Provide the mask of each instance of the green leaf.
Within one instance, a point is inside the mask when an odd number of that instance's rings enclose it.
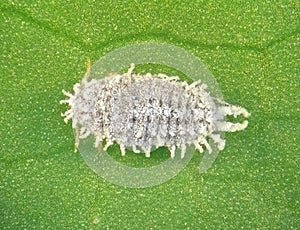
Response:
[[[0,2],[0,106],[0,174],[0,226],[5,229],[183,229],[295,229],[300,226],[300,181],[299,177],[300,123],[299,9],[299,3],[295,1],[191,1],[4,1]],[[143,41],[153,41],[166,42],[184,48],[200,58],[213,73],[219,84],[226,102],[243,106],[251,112],[248,128],[243,132],[226,134],[227,146],[218,157],[212,168],[204,175],[197,172],[202,157],[197,153],[185,169],[176,177],[162,185],[144,189],[128,189],[110,184],[94,174],[79,155],[73,153],[74,137],[70,124],[66,125],[59,114],[67,109],[58,103],[63,97],[61,89],[70,90],[84,75],[88,57],[94,62],[111,50],[130,44]]]

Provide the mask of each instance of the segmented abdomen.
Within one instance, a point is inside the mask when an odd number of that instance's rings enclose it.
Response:
[[[151,79],[142,79],[135,82],[122,90],[115,99],[112,108],[112,117],[111,126],[113,138],[118,142],[123,144],[127,147],[132,146],[137,146],[143,150],[150,151],[152,147],[167,146],[179,146],[191,143],[197,139],[201,133],[207,135],[209,125],[206,118],[212,113],[205,112],[205,106],[197,97],[187,90],[182,87],[180,83],[167,81],[157,78]]]

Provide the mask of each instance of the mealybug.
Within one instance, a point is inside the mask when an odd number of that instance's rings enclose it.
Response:
[[[153,75],[149,73],[145,75],[133,73],[134,67],[133,63],[126,74],[114,74],[98,80],[94,79],[88,80],[90,69],[81,82],[74,85],[74,95],[65,91],[62,92],[69,98],[60,102],[69,104],[71,108],[63,114],[65,122],[72,119],[72,125],[76,130],[76,147],[78,147],[80,139],[85,138],[91,134],[96,138],[95,147],[101,146],[103,140],[106,140],[105,150],[115,142],[119,144],[123,156],[127,148],[132,149],[135,153],[144,152],[146,157],[150,157],[150,153],[153,149],[163,146],[167,146],[171,153],[171,157],[174,158],[176,148],[181,148],[181,157],[184,157],[187,145],[194,145],[196,149],[203,153],[203,146],[210,152],[212,151],[208,139],[212,139],[216,144],[218,149],[222,150],[225,146],[225,140],[220,136],[220,132],[233,132],[245,129],[248,124],[247,119],[241,123],[225,122],[226,115],[236,116],[241,115],[247,118],[250,114],[245,109],[238,106],[232,105],[211,96],[206,84],[196,81],[191,84],[181,80],[177,77],[161,74]]]

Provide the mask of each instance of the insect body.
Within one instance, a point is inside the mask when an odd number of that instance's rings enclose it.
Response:
[[[161,146],[167,146],[171,153],[171,157],[174,158],[176,148],[181,148],[181,157],[184,157],[187,145],[193,144],[201,153],[204,146],[210,153],[212,149],[208,142],[211,138],[221,151],[225,146],[225,141],[220,137],[220,132],[233,132],[245,129],[248,124],[246,120],[242,123],[233,123],[224,121],[227,115],[248,117],[250,114],[243,108],[232,105],[210,96],[207,86],[199,81],[190,84],[180,81],[178,77],[172,77],[162,74],[154,75],[150,74],[142,75],[133,73],[134,66],[133,64],[126,74],[114,74],[98,80],[94,79],[89,80],[85,77],[80,84],[74,84],[74,94],[63,91],[69,98],[60,102],[70,104],[71,109],[62,115],[65,121],[72,119],[72,125],[77,131],[76,146],[80,145],[79,140],[85,138],[91,134],[96,137],[95,147],[99,147],[104,139],[106,141],[105,150],[115,142],[119,144],[123,156],[127,148],[131,148],[135,153],[144,152],[147,158],[152,150]]]

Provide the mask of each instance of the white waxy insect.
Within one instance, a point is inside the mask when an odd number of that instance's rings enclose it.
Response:
[[[70,98],[59,102],[69,104],[71,108],[63,114],[65,122],[72,119],[72,125],[76,130],[76,140],[75,147],[77,148],[80,140],[85,138],[92,134],[96,137],[95,147],[100,147],[103,140],[107,141],[104,150],[115,142],[120,145],[121,154],[125,155],[127,147],[136,153],[144,152],[146,157],[150,157],[150,153],[153,149],[163,146],[167,146],[171,153],[171,158],[175,156],[176,147],[181,149],[181,155],[183,159],[187,145],[194,145],[196,149],[203,153],[203,146],[211,153],[212,149],[209,143],[210,138],[216,143],[218,149],[222,150],[225,146],[225,140],[220,136],[220,132],[233,132],[245,129],[248,124],[247,119],[241,123],[225,122],[226,115],[237,117],[241,115],[247,118],[251,115],[243,108],[225,102],[210,96],[206,84],[196,81],[191,84],[180,81],[178,77],[161,74],[154,75],[150,74],[142,75],[133,73],[134,67],[133,63],[126,74],[114,74],[98,80],[93,79],[88,82],[89,70],[81,82],[74,85],[74,95],[65,91],[62,92]]]

